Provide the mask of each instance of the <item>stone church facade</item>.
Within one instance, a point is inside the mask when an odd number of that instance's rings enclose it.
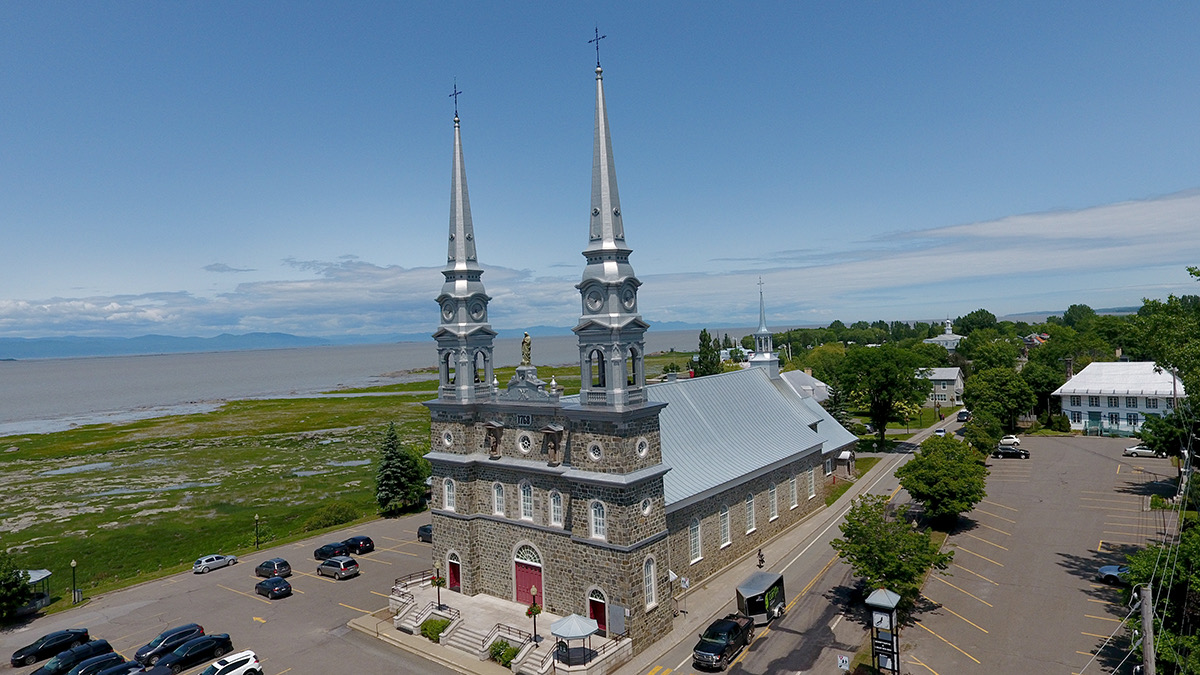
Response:
[[[832,455],[854,439],[813,402],[807,403],[778,376],[777,361],[737,373],[648,385],[645,380],[643,336],[648,327],[637,310],[639,282],[629,261],[604,98],[602,70],[597,66],[593,179],[586,262],[579,285],[581,314],[576,328],[582,388],[577,396],[561,397],[554,383],[543,382],[527,357],[505,386],[495,380],[487,297],[475,248],[458,119],[456,114],[449,243],[436,340],[439,366],[439,397],[426,403],[431,415],[433,558],[452,590],[472,595],[482,593],[526,604],[537,602],[556,614],[577,613],[595,619],[606,632],[630,635],[637,652],[671,629],[680,577],[695,583],[757,548],[822,505]],[[759,351],[771,354],[760,291]],[[737,405],[712,405],[731,396]]]

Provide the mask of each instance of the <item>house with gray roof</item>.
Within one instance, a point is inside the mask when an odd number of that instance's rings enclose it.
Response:
[[[965,337],[954,333],[952,322],[949,318],[944,321],[944,333],[940,335],[923,340],[924,343],[941,345],[949,352],[955,352],[958,345]]]
[[[964,381],[960,367],[951,368],[933,368],[923,370],[920,375],[930,380],[933,385],[925,403],[925,407],[934,407],[962,405],[962,396],[964,388]]]
[[[1161,369],[1153,362],[1092,362],[1052,393],[1060,398],[1062,412],[1069,417],[1071,428],[1087,433],[1131,435],[1139,430],[1147,417],[1166,415],[1172,410],[1178,400],[1187,396],[1182,383],[1173,373]]]

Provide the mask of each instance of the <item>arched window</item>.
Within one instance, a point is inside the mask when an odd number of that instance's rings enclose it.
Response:
[[[726,546],[731,543],[730,524],[730,511],[728,505],[723,505],[720,510],[719,518],[720,520],[720,529],[721,545]]]
[[[589,354],[588,363],[592,386],[601,388],[605,386],[605,359],[603,353],[599,350],[594,350]]]
[[[564,517],[563,506],[563,497],[557,490],[550,493],[550,524],[556,526],[562,526]]]
[[[754,494],[748,494],[745,501],[746,509],[746,533],[748,534],[752,532],[756,529],[755,506]]]
[[[690,561],[694,563],[698,561],[702,558],[701,540],[701,525],[698,518],[693,518],[689,526]]]
[[[637,372],[638,356],[636,348],[630,348],[626,362],[627,386],[636,386],[638,383],[638,374]]]
[[[444,360],[446,381],[449,384],[454,384],[455,380],[455,352],[451,350],[446,352],[444,356]]]
[[[533,491],[531,485],[527,482],[522,482],[520,487],[521,507],[521,519],[533,520]]]
[[[479,383],[484,381],[486,376],[486,354],[481,350],[475,352],[473,362],[474,378],[474,382]]]
[[[657,603],[656,592],[656,579],[655,562],[653,558],[647,558],[644,563],[643,568],[643,580],[645,600],[645,605],[647,609],[654,607]]]
[[[532,546],[528,544],[522,544],[515,553],[515,560],[538,565],[542,565],[542,560],[537,550]]]
[[[797,477],[794,475],[789,478],[789,488],[790,504],[789,508],[796,508],[798,505],[798,488],[797,484],[798,482]]]
[[[771,483],[769,487],[768,495],[770,514],[770,521],[778,518],[777,487],[775,483]]]
[[[504,486],[498,482],[493,485],[493,512],[497,515],[504,515],[505,511],[505,503]]]
[[[591,535],[593,538],[606,539],[606,514],[604,504],[599,501],[593,501],[591,505]]]
[[[444,481],[444,491],[443,508],[452,511],[456,510],[456,486],[453,480],[447,477]]]

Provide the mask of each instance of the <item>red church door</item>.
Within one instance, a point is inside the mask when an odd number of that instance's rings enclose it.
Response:
[[[518,603],[526,605],[534,604],[534,596],[531,589],[536,586],[538,595],[543,595],[542,570],[540,566],[520,561],[515,561],[516,599]]]
[[[461,588],[461,566],[457,556],[452,555],[448,563],[448,588],[452,591],[460,592]]]
[[[605,597],[600,590],[595,590],[590,593],[588,601],[589,613],[589,618],[595,620],[601,635],[605,635],[606,627],[606,602]]]

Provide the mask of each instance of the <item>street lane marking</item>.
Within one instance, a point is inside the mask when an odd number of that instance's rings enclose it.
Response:
[[[973,512],[977,512],[997,518],[1011,524],[1016,524],[1016,521],[985,511],[981,509],[976,508]]]
[[[980,526],[1000,533],[1008,536],[1012,536],[1011,533],[1007,532],[991,526],[981,523],[975,523]]]
[[[999,586],[998,583],[980,574],[962,566],[955,563],[953,566],[963,570],[969,573],[994,585]]]
[[[927,627],[921,622],[916,622],[916,625],[922,628],[969,658],[976,663],[981,665],[981,662],[968,653]]]
[[[987,634],[990,632],[981,627],[943,604],[940,604],[940,608],[950,613],[976,628]],[[927,595],[922,594],[926,599],[936,604],[938,603]]]
[[[1018,509],[1007,506],[994,502],[985,499],[984,502],[989,504],[1015,512],[1019,512]]]
[[[990,607],[994,607],[992,604],[957,586],[943,579],[939,576],[932,577],[949,586]]]
[[[960,545],[957,545],[956,548],[963,551],[999,566],[1004,568],[1004,565],[987,557],[972,551]]]
[[[1083,615],[1087,618],[1113,622],[1118,623],[1122,623],[1122,620],[1109,617],[1104,617],[1092,615],[1087,615]]]
[[[934,675],[941,675],[926,664],[922,662],[913,655],[909,654],[908,656],[910,665],[919,665],[925,668]]]
[[[260,597],[256,594],[251,594],[228,587],[221,584],[216,584],[220,587],[224,589],[259,601],[264,602],[270,606],[271,602]]]
[[[656,675],[661,669],[662,671],[662,666],[656,666],[647,673],[647,675]],[[664,673],[664,675],[667,675],[667,673]],[[670,673],[669,669],[667,672]]]
[[[372,614],[373,612],[348,605],[344,603],[337,603],[344,607],[366,614]]]
[[[1007,551],[1008,549],[1003,546],[990,541],[969,533],[966,533],[967,536],[977,540]]]

